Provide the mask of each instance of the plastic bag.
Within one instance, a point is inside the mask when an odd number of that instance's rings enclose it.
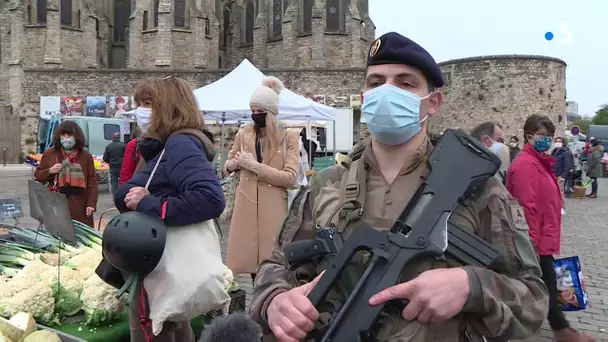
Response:
[[[204,222],[187,226],[173,227],[167,227],[167,239],[164,252],[158,265],[144,280],[144,285],[148,298],[153,333],[156,337],[162,330],[164,321],[180,322],[187,321],[216,309],[221,309],[229,303],[231,298],[223,283],[226,268],[222,261],[219,238],[212,219]]]
[[[564,311],[576,311],[586,309],[588,302],[588,297],[583,278],[579,257],[578,256],[574,256],[555,260],[553,264],[556,273],[558,296],[558,300]]]

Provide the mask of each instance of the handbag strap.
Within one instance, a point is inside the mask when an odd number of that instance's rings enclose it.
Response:
[[[150,174],[145,186],[145,188],[147,191],[151,182],[164,155],[165,151],[165,149],[163,149],[160,154],[157,160],[153,169]],[[166,213],[167,201],[164,201],[161,206],[161,219],[164,220],[166,216]]]

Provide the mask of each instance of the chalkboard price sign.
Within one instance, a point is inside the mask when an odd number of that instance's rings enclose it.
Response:
[[[24,216],[22,208],[21,200],[18,198],[6,198],[4,199],[0,199],[0,220],[15,219],[20,218]]]

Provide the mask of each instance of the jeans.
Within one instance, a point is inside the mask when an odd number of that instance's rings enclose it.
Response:
[[[564,191],[565,193],[569,193],[573,192],[573,174],[569,174],[565,180],[564,189]]]
[[[565,328],[569,328],[569,323],[565,317],[560,305],[558,302],[557,278],[553,264],[554,258],[551,254],[546,256],[539,256],[539,262],[542,273],[542,279],[548,289],[549,297],[549,309],[547,317],[552,330],[560,330]]]
[[[591,186],[591,194],[597,194],[598,188],[597,178],[595,177],[590,177],[592,181]]]
[[[119,180],[120,170],[116,171],[110,171],[110,190],[113,197],[116,193],[118,189],[119,185]]]

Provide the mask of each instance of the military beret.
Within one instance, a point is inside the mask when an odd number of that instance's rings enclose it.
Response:
[[[372,43],[369,50],[367,60],[367,66],[389,64],[405,64],[420,70],[434,87],[440,88],[444,85],[444,81],[442,73],[438,65],[430,54],[423,48],[415,42],[395,32],[390,32],[383,35]]]

